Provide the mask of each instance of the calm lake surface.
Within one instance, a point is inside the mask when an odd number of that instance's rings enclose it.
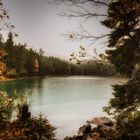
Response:
[[[8,81],[0,82],[0,90],[6,91],[10,94],[16,92],[19,94],[26,94],[28,99],[31,104],[30,108],[33,114],[33,115],[37,115],[41,113],[48,118],[53,125],[57,127],[57,135],[56,135],[58,139],[62,139],[66,136],[70,136],[77,133],[79,127],[83,125],[86,121],[96,116],[102,116],[107,114],[103,112],[102,107],[107,105],[108,101],[112,96],[112,89],[111,85],[122,82],[117,78],[96,77],[88,76],[69,76],[67,77],[51,77],[39,78],[27,79]]]

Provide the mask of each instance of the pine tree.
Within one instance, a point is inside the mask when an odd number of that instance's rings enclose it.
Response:
[[[135,140],[140,139],[140,113],[139,109],[140,105],[140,2],[136,0],[117,0],[115,1],[111,1],[108,8],[108,16],[102,23],[102,24],[111,29],[111,30],[108,41],[108,47],[111,48],[107,50],[108,58],[112,64],[114,64],[115,67],[117,71],[128,78],[129,78],[127,82],[125,84],[121,85],[114,85],[114,94],[113,92],[114,97],[110,100],[110,105],[105,109],[109,114],[113,114],[115,116],[116,122],[116,128],[118,132],[116,136],[116,139],[123,140],[125,139],[130,140]]]

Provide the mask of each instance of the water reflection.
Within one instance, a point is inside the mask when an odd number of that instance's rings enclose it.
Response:
[[[0,89],[1,91],[5,91],[10,95],[14,94],[12,93],[15,92],[19,94],[25,94],[29,95],[27,94],[32,94],[36,92],[42,92],[40,91],[42,88],[41,89],[43,78],[32,78],[30,79],[22,79],[18,80],[2,81],[0,83]]]

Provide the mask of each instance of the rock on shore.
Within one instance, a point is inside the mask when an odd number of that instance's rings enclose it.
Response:
[[[65,140],[112,140],[114,136],[116,131],[115,132],[114,122],[108,118],[106,117],[98,117],[94,118],[92,120],[88,120],[85,125],[79,128],[78,134],[72,137],[67,137],[63,139]]]

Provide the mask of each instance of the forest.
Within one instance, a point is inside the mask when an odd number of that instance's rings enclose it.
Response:
[[[1,58],[1,62],[4,64],[2,75],[8,78],[13,78],[37,76],[56,75],[101,75],[108,76],[115,75],[115,71],[113,66],[107,62],[86,60],[88,61],[80,64],[77,64],[73,62],[64,60],[51,56],[47,56],[43,53],[45,53],[41,48],[38,53],[37,51],[31,48],[27,47],[27,45],[25,44],[15,44],[14,42],[12,33],[9,33],[7,41],[3,41],[3,39],[1,35],[0,42],[1,50],[5,51],[4,52],[4,56]]]

